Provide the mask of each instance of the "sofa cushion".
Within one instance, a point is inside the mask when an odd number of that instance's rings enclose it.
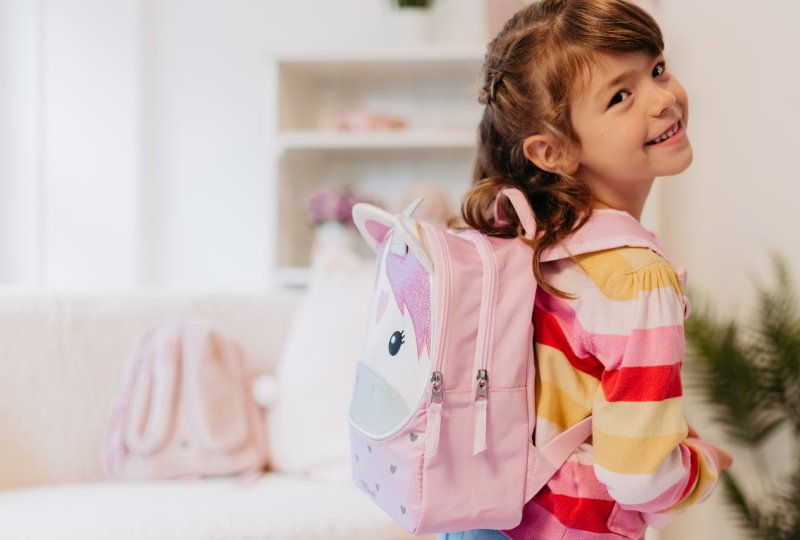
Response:
[[[120,482],[102,482],[0,491],[0,520],[3,540],[205,540],[299,540],[310,539],[343,540],[376,539],[388,540],[410,538],[410,534],[399,527],[361,492],[350,486],[336,487],[294,476],[271,473],[249,484],[228,478],[187,481]]]
[[[328,249],[320,247],[315,252],[309,286],[294,315],[276,372],[278,383],[278,397],[269,414],[269,435],[273,465],[279,472],[315,474],[322,469],[345,471],[344,476],[350,482],[350,446],[347,415],[354,384],[356,363],[362,352],[375,274],[375,263],[345,249]]]

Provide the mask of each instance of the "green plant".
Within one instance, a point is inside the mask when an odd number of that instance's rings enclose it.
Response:
[[[392,0],[392,3],[396,6],[400,8],[427,8],[431,6],[433,0]]]
[[[720,424],[730,441],[743,448],[750,454],[763,478],[761,493],[755,494],[752,486],[746,486],[729,471],[723,474],[722,483],[727,503],[734,509],[738,521],[753,537],[768,540],[800,540],[800,405],[800,313],[785,261],[777,255],[772,257],[777,282],[771,287],[757,285],[757,302],[753,320],[743,325],[731,320],[719,322],[708,309],[696,310],[686,322],[686,336],[690,349],[688,371],[692,383],[711,407],[714,420]],[[793,472],[777,478],[765,455],[765,446],[779,429],[790,431],[794,444]]]

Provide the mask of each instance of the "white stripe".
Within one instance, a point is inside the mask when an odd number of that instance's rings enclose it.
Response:
[[[644,329],[663,326],[682,325],[684,321],[684,311],[682,299],[672,287],[640,291],[638,298],[629,300],[612,300],[605,296],[595,284],[580,268],[573,264],[568,264],[559,272],[553,272],[554,268],[549,266],[549,271],[545,272],[545,279],[554,287],[577,296],[575,300],[564,300],[574,312],[582,327],[587,331],[594,334],[627,335],[634,328]]]
[[[677,447],[671,453],[654,474],[624,474],[611,471],[595,463],[594,468],[596,476],[607,487],[612,498],[622,504],[633,505],[645,504],[657,498],[680,481],[687,472],[683,466],[681,448]]]

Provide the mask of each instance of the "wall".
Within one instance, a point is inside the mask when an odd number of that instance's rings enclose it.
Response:
[[[800,15],[800,4],[786,0],[755,4],[750,2],[696,2],[682,1],[663,3],[660,21],[666,34],[668,60],[688,91],[691,112],[688,133],[695,153],[691,167],[679,176],[662,179],[662,228],[665,245],[675,262],[689,268],[689,282],[699,296],[713,304],[719,316],[747,319],[755,303],[753,282],[771,283],[773,275],[768,252],[776,248],[788,261],[795,285],[800,285],[800,243],[797,238],[800,220],[796,207],[800,189],[793,159],[800,144],[800,107],[796,106],[800,90],[800,75],[795,55],[794,26]],[[700,509],[689,512],[664,532],[664,538],[748,538],[733,529],[731,515],[722,503],[721,489]],[[696,391],[687,386],[686,416],[702,435],[721,444],[725,440],[711,422],[708,410],[702,405]],[[751,493],[767,483],[764,467],[753,463],[748,455],[734,450],[735,472]],[[788,436],[775,439],[764,457],[774,472],[793,462]]]
[[[41,144],[39,135],[41,131],[39,62],[40,54],[39,11],[37,3],[20,0],[0,0],[0,283],[36,284],[41,281],[40,254],[41,227],[39,221],[41,171],[38,156]]]
[[[767,251],[774,247],[786,256],[795,278],[800,278],[800,245],[795,234],[800,225],[795,202],[800,192],[793,157],[800,142],[800,109],[796,105],[800,81],[794,50],[793,25],[800,14],[800,5],[787,1],[776,1],[761,5],[744,2],[708,3],[674,2],[665,10],[663,23],[668,39],[667,49],[673,48],[681,61],[676,68],[690,96],[691,124],[688,131],[696,155],[692,166],[681,176],[664,180],[665,240],[675,258],[689,265],[693,284],[713,297],[724,313],[743,314],[752,303],[750,274],[771,277]]]
[[[388,6],[372,0],[350,0],[346,10],[340,4],[310,0],[287,2],[255,2],[248,0],[76,0],[66,3],[55,0],[0,0],[0,70],[2,77],[0,136],[0,193],[4,194],[0,243],[0,283],[4,286],[38,286],[66,290],[85,290],[142,288],[250,290],[267,288],[269,244],[267,134],[270,123],[267,107],[268,57],[276,51],[373,43],[386,37]],[[437,40],[482,40],[480,3],[476,0],[441,0],[433,12],[444,30]]]

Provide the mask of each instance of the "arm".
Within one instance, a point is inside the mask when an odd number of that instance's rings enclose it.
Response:
[[[646,513],[678,512],[708,497],[716,485],[724,460],[715,447],[691,435],[683,416],[682,387],[680,373],[684,355],[683,310],[681,284],[675,270],[661,259],[614,278],[612,297],[601,316],[619,318],[620,330],[626,334],[615,336],[605,335],[593,336],[598,356],[605,368],[593,405],[593,438],[595,450],[595,471],[599,480],[606,485],[612,497],[625,508]]]

